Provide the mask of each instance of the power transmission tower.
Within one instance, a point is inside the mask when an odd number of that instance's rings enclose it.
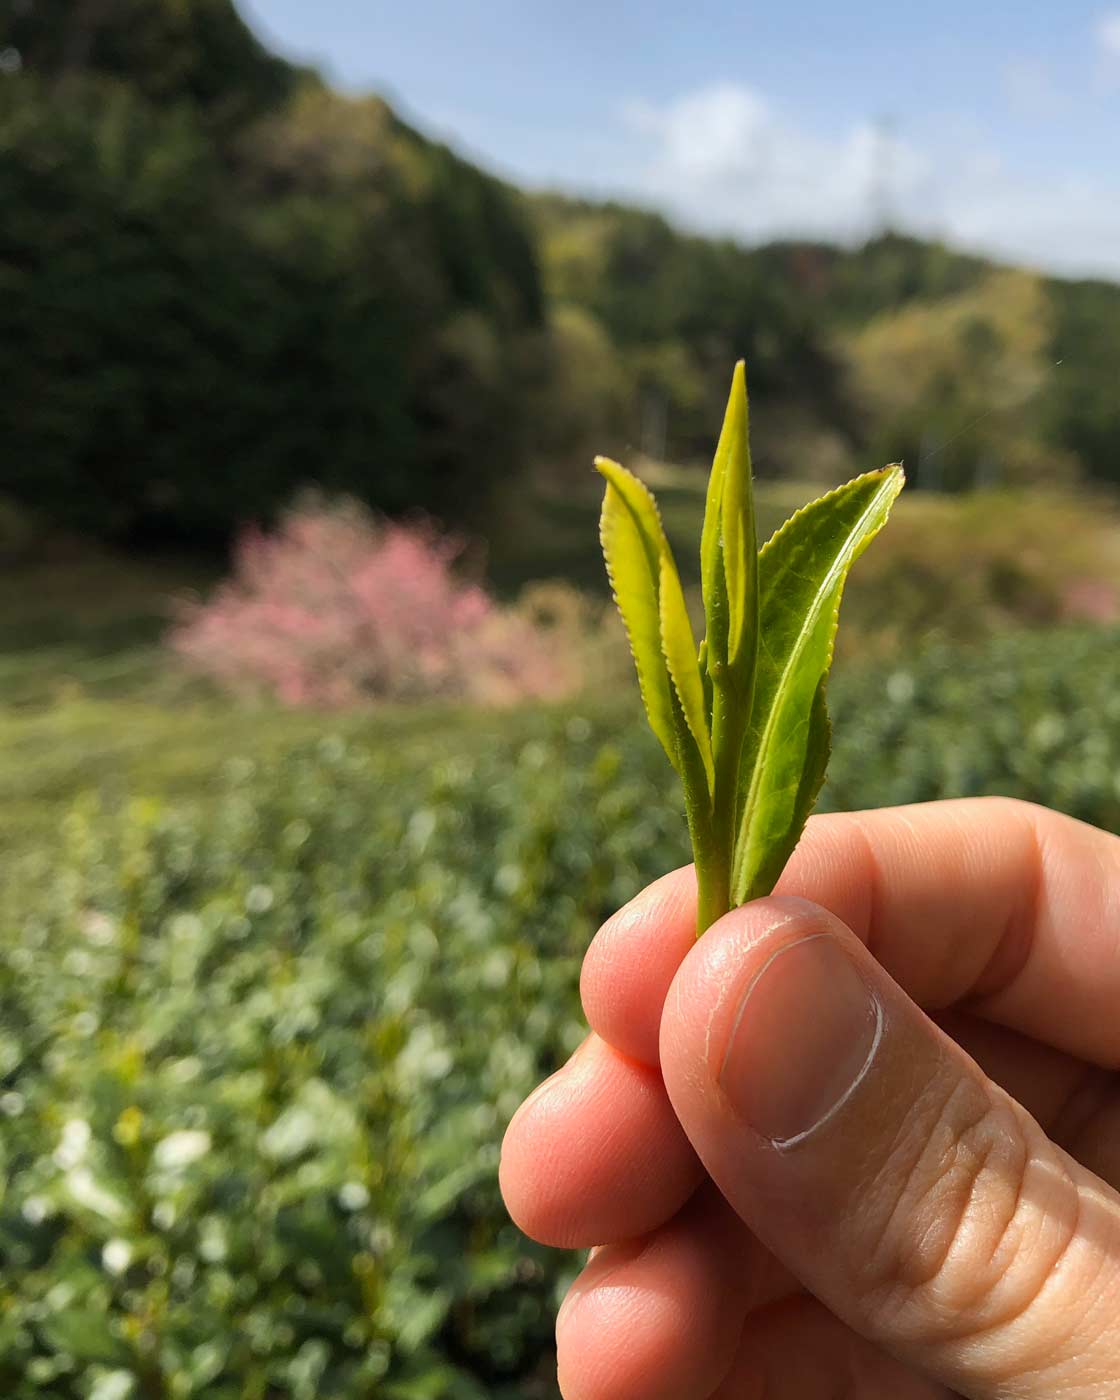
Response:
[[[873,140],[869,192],[869,217],[871,237],[880,237],[895,231],[896,223],[894,204],[894,162],[898,121],[891,115],[881,115],[873,122]]]

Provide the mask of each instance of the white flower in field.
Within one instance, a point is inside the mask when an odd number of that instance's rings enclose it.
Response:
[[[7,1117],[17,1117],[22,1113],[25,1106],[25,1101],[23,1095],[16,1091],[9,1091],[0,1096],[0,1109]]]
[[[318,1127],[314,1115],[305,1107],[294,1105],[283,1112],[262,1135],[260,1141],[261,1148],[265,1155],[276,1160],[289,1160],[298,1156],[316,1141]]]
[[[212,1263],[216,1263],[226,1258],[228,1251],[228,1233],[226,1225],[219,1217],[211,1215],[203,1218],[199,1223],[198,1240],[198,1253],[200,1257]]]
[[[250,888],[245,899],[245,907],[248,913],[261,914],[266,912],[272,907],[274,900],[274,892],[268,885],[258,884]]]
[[[74,1034],[83,1038],[87,1038],[96,1032],[99,1024],[97,1016],[94,1012],[87,1010],[76,1014],[71,1023]]]
[[[202,1062],[198,1057],[189,1056],[171,1062],[167,1067],[167,1074],[177,1083],[187,1083],[198,1077],[202,1070]]]
[[[75,1286],[67,1280],[54,1285],[47,1291],[44,1301],[51,1312],[57,1314],[71,1306],[75,1296]]]
[[[65,1171],[77,1166],[84,1158],[90,1143],[92,1134],[89,1122],[81,1119],[71,1119],[64,1124],[59,1144],[53,1155],[54,1162]]]
[[[435,1081],[444,1077],[454,1065],[453,1055],[440,1041],[438,1032],[430,1024],[421,1024],[412,1031],[407,1042],[398,1054],[396,1064],[398,1074],[408,1083],[426,1080]]]
[[[69,1172],[65,1180],[65,1185],[70,1196],[76,1203],[109,1219],[118,1220],[126,1214],[126,1208],[122,1201],[98,1183],[87,1167],[77,1167]]]
[[[123,1274],[128,1268],[132,1260],[133,1253],[130,1245],[127,1241],[117,1238],[107,1241],[102,1250],[102,1264],[106,1271],[116,1276]]]
[[[93,965],[92,959],[89,953],[80,949],[75,949],[66,954],[62,961],[63,971],[71,976],[82,978],[88,975]]]
[[[24,1201],[21,1211],[23,1217],[29,1224],[36,1225],[40,1224],[53,1212],[50,1204],[44,1197],[32,1195]]]
[[[338,1192],[338,1199],[342,1208],[348,1211],[359,1211],[369,1204],[370,1194],[364,1184],[354,1181],[343,1183]]]
[[[172,1133],[158,1143],[153,1154],[156,1165],[165,1170],[178,1170],[190,1165],[205,1156],[211,1150],[212,1140],[209,1132],[201,1130],[181,1130]]]
[[[82,930],[89,941],[98,946],[107,946],[116,941],[117,932],[116,926],[112,920],[102,913],[91,911],[84,916],[81,922]]]
[[[166,1200],[156,1202],[151,1213],[152,1220],[157,1229],[164,1230],[170,1230],[177,1220],[177,1214],[174,1204]]]
[[[134,1378],[131,1372],[123,1370],[113,1370],[102,1374],[94,1384],[89,1393],[89,1400],[128,1400],[134,1393]]]

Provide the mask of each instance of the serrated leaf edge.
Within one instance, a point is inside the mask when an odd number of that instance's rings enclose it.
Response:
[[[660,560],[659,593],[658,601],[662,651],[670,679],[689,733],[696,746],[703,764],[710,799],[714,789],[714,761],[710,734],[707,723],[705,691],[697,657],[696,645],[679,577],[671,552],[667,543]],[[680,666],[675,663],[669,644],[669,631],[672,626],[683,626]],[[675,619],[669,615],[670,607],[677,614]]]
[[[641,696],[648,721],[675,770],[679,773],[681,769],[677,748],[677,736],[672,724],[672,706],[668,705],[668,715],[662,716],[658,713],[657,698],[653,693],[658,687],[659,679],[665,683],[665,700],[669,699],[674,688],[661,642],[659,562],[656,570],[646,551],[650,582],[658,625],[658,654],[665,671],[662,677],[647,674],[648,669],[641,659],[627,617],[619,599],[617,583],[608,548],[604,526],[608,498],[613,491],[621,508],[627,513],[645,544],[642,523],[623,493],[606,472],[602,472],[607,484],[600,520],[599,537],[612,594],[625,633],[637,676]],[[656,502],[642,482],[613,461],[611,465],[642,487],[657,513]],[[596,459],[596,467],[600,469],[600,461],[606,459]]]
[[[776,544],[784,533],[808,510],[818,508],[830,500],[858,485],[877,478],[883,482],[894,481],[894,489],[887,504],[888,510],[904,486],[905,475],[901,464],[892,464],[886,467],[862,474],[807,503],[791,516],[769,539],[760,554]],[[837,569],[844,556],[840,554],[823,581],[819,593],[828,597],[827,585],[831,575],[833,585],[840,583],[841,592],[832,611],[826,662],[822,675],[826,683],[834,652],[843,587],[854,562],[885,525],[885,518],[876,529],[863,538],[860,549],[848,558],[841,569]],[[757,765],[751,774],[735,840],[732,858],[733,884],[737,887],[741,847],[747,814],[756,788],[761,765]],[[790,649],[791,655],[796,654],[803,638],[822,614],[811,610],[803,618],[796,645]],[[854,527],[849,532],[849,538],[860,533],[859,526],[883,502],[880,493],[876,491]],[[773,708],[758,744],[758,753],[764,756],[772,725]]]
[[[759,550],[760,556],[767,550],[776,544],[780,538],[806,511],[817,507],[860,483],[876,477],[885,478],[890,475],[897,475],[899,485],[895,494],[896,498],[903,488],[906,479],[903,463],[894,463],[858,475],[807,502],[796,510],[771,534]]]

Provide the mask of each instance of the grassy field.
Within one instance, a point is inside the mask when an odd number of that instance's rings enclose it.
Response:
[[[572,1051],[585,1029],[578,993],[580,959],[599,920],[688,853],[678,789],[644,722],[630,677],[564,706],[494,711],[428,706],[333,714],[235,705],[175,671],[158,645],[174,594],[208,582],[197,566],[80,554],[8,570],[0,581],[0,1066],[18,1090],[5,1094],[10,1167],[0,1233],[15,1242],[0,1367],[4,1395],[88,1400],[90,1380],[154,1395],[460,1397],[464,1400],[555,1400],[554,1311],[578,1261],[527,1242],[510,1224],[496,1186],[500,1132],[519,1101]],[[830,694],[836,745],[823,805],[835,809],[1000,792],[1050,804],[1108,829],[1120,829],[1120,710],[1114,661],[1119,629],[1046,627],[1024,632],[1083,570],[1094,538],[1110,560],[1120,534],[1090,506],[917,499],[906,502],[847,603],[846,640],[889,613],[886,648],[843,651]],[[560,572],[602,587],[594,527],[596,498],[531,500],[520,536],[506,535],[505,586]],[[694,483],[668,475],[656,483],[671,536],[689,559],[702,503]],[[88,1124],[88,1175],[110,1213],[86,1209],[59,1157],[61,1123]],[[799,502],[763,488],[759,509],[764,533]],[[159,1164],[167,1141],[198,1154],[171,1182]],[[97,1264],[125,1248],[131,1263],[122,1274]]]
[[[203,793],[229,755],[244,755],[266,764],[297,744],[329,730],[346,735],[375,729],[430,745],[434,733],[455,729],[454,713],[324,716],[314,713],[235,707],[170,667],[159,643],[179,596],[211,586],[217,570],[192,560],[130,560],[96,549],[71,547],[54,556],[9,566],[0,575],[0,847],[10,850],[41,841],[57,824],[59,812],[75,793],[90,786],[112,792],[157,792],[171,796]],[[606,580],[597,541],[600,480],[591,474],[572,496],[541,490],[527,498],[519,526],[501,530],[489,570],[498,587],[508,592],[535,578],[562,577],[603,592]],[[688,576],[703,509],[703,476],[656,466],[647,473],[662,502],[666,525]],[[812,493],[808,486],[762,487],[759,522],[766,533]]]
[[[73,694],[110,698],[167,689],[158,642],[172,615],[175,597],[208,587],[217,575],[217,567],[192,560],[129,559],[93,546],[68,542],[60,546],[45,545],[31,556],[0,565],[0,703],[5,707],[42,707]]]
[[[0,1352],[0,1389],[14,1400],[90,1400],[89,1378],[136,1379],[136,1396],[383,1397],[387,1400],[558,1400],[551,1337],[556,1306],[579,1260],[529,1243],[510,1224],[496,1185],[502,1128],[522,1098],[572,1052],[585,1030],[578,990],[580,961],[597,924],[648,881],[687,857],[678,789],[626,686],[612,718],[601,702],[501,713],[410,711],[336,720],[135,701],[69,700],[26,724],[14,798],[37,821],[68,811],[59,842],[43,842],[0,881],[0,1048],[9,1167],[0,1234],[13,1243]],[[1051,804],[1103,827],[1120,830],[1120,700],[1115,685],[1116,630],[1055,629],[996,640],[982,649],[913,648],[884,665],[843,666],[830,696],[837,740],[825,804],[837,809],[997,791]],[[77,1173],[60,1149],[70,1131],[86,1145]],[[75,782],[99,787],[109,800],[68,800]],[[191,1159],[169,1176],[166,1143]],[[97,1267],[125,1249],[129,1267]],[[113,802],[127,783],[144,800]]]

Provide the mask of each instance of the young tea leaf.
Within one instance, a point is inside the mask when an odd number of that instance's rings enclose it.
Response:
[[[700,643],[698,655],[698,664],[701,676],[704,695],[705,712],[710,731],[713,714],[714,691],[708,661],[708,641],[706,637]]]
[[[724,477],[737,425],[736,409],[745,380],[742,364],[737,364],[720,435],[714,456],[708,483],[701,541],[701,581],[707,628],[706,643],[706,665],[722,667],[727,659],[728,602],[723,559],[721,508]]]
[[[697,649],[679,577],[671,556],[667,550],[661,555],[659,604],[662,649],[688,731],[696,745],[704,768],[707,790],[710,797],[714,786],[714,767],[705,693],[698,660]]]
[[[671,679],[662,646],[660,598],[661,556],[668,550],[655,502],[645,486],[616,462],[597,457],[595,465],[607,482],[600,523],[600,536],[612,590],[628,636],[638,676],[640,692],[649,722],[675,768],[680,768]]]
[[[731,902],[738,904],[770,891],[799,838],[823,780],[830,747],[829,723],[824,698],[842,592],[851,565],[882,527],[903,484],[902,468],[894,466],[859,477],[800,510],[776,533],[759,554],[759,646],[751,720],[741,766],[740,812],[732,869]]]
[[[706,634],[697,651],[679,579],[653,497],[640,481],[611,460],[595,459],[608,484],[600,529],[612,586],[629,635],[649,720],[681,778],[697,876],[697,927],[700,934],[732,906],[770,891],[796,844],[824,779],[830,751],[830,726],[825,696],[841,597],[849,568],[884,523],[904,480],[898,465],[858,478],[801,510],[758,553],[756,541],[744,366],[739,363],[735,373],[709,482],[700,551]]]
[[[754,513],[747,402],[744,365],[740,360],[736,367],[725,420],[726,460],[723,468],[720,513],[722,556],[728,604],[727,658],[733,680],[748,679],[753,673],[758,620],[757,585],[757,543]]]

